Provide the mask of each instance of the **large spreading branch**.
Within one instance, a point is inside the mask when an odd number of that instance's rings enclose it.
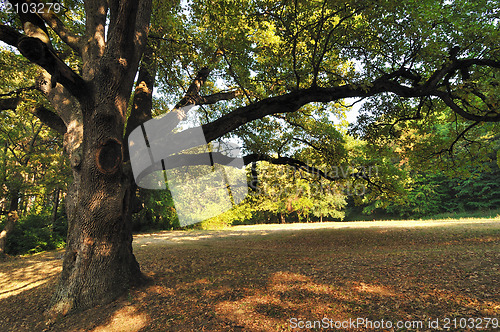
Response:
[[[22,34],[12,27],[4,25],[0,25],[0,39],[6,43],[17,48],[23,56],[24,56],[30,61],[42,67],[52,76],[50,84],[54,87],[57,82],[63,84],[76,98],[83,98],[86,92],[85,83],[82,78],[68,67],[56,54],[51,45],[47,35],[43,38],[44,29],[40,28],[35,28],[35,24],[28,20],[31,19],[35,20],[31,15],[24,15],[22,19],[27,20],[24,23],[26,35]],[[36,20],[36,24],[40,24],[40,20]]]
[[[464,67],[469,67],[474,65],[500,68],[500,62],[480,59],[469,59],[467,60],[455,60],[449,65],[435,71],[427,81],[413,86],[402,85],[397,80],[401,78],[411,78],[417,80],[417,76],[406,70],[399,70],[381,77],[364,86],[351,84],[335,87],[312,87],[305,89],[299,89],[283,95],[267,98],[258,102],[239,108],[227,114],[212,122],[202,126],[207,141],[211,141],[220,137],[249,122],[274,114],[295,112],[305,105],[314,102],[321,102],[325,103],[347,98],[366,98],[380,93],[389,92],[407,98],[414,97],[437,96],[449,103],[453,111],[467,119],[476,121],[495,122],[500,121],[500,114],[493,110],[485,115],[476,115],[464,110],[457,105],[450,104],[451,97],[449,93],[442,90],[440,83],[447,74]]]

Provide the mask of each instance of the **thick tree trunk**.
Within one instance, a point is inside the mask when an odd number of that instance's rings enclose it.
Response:
[[[123,126],[114,116],[115,112],[109,111],[104,108],[93,112],[84,122],[84,134],[82,144],[70,153],[73,170],[74,180],[69,189],[67,197],[68,232],[66,252],[64,256],[63,269],[53,300],[53,304],[47,314],[53,318],[60,314],[64,315],[75,309],[79,310],[110,302],[124,293],[128,288],[145,280],[140,271],[139,265],[132,252],[132,242],[130,198],[131,179],[123,165],[123,145],[120,135],[123,131]],[[113,108],[109,105],[108,110]]]

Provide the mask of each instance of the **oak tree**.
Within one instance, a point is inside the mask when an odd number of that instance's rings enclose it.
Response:
[[[49,313],[62,314],[113,300],[131,286],[145,280],[132,251],[131,215],[136,209],[136,191],[127,148],[127,136],[170,102],[176,106],[171,110],[179,121],[187,119],[183,106],[196,105],[201,127],[181,130],[170,136],[190,148],[194,131],[202,130],[208,142],[235,135],[243,142],[247,164],[262,160],[308,170],[315,169],[292,151],[301,146],[313,147],[325,157],[320,164],[336,162],[335,128],[330,125],[312,127],[310,123],[327,123],[329,118],[344,111],[346,98],[373,99],[372,107],[360,122],[362,131],[369,133],[370,124],[388,120],[399,123],[424,119],[446,109],[464,125],[456,137],[459,142],[471,128],[485,123],[500,122],[498,99],[500,61],[497,1],[448,1],[266,0],[194,0],[186,3],[162,0],[106,0],[62,1],[62,11],[57,12],[39,0],[8,0],[11,13],[3,12],[0,27],[0,40],[41,68],[35,87],[52,105],[54,112],[46,109],[40,120],[64,133],[64,148],[72,169],[73,182],[68,191],[66,204],[69,221],[68,239],[61,277]],[[395,107],[398,99],[408,100],[407,107]],[[161,97],[153,97],[153,86],[159,87]],[[72,65],[67,59],[68,55],[79,60]],[[365,174],[357,175],[369,183],[371,179]],[[174,158],[165,165],[176,165]]]

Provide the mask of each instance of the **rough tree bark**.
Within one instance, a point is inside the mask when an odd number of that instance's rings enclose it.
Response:
[[[144,278],[132,251],[131,212],[130,204],[131,179],[123,164],[124,144],[123,136],[126,110],[134,78],[146,39],[151,1],[109,1],[111,18],[107,45],[103,45],[104,36],[103,25],[106,15],[90,29],[97,38],[82,46],[84,63],[83,81],[87,95],[75,102],[81,106],[81,118],[76,121],[74,127],[67,123],[68,131],[65,137],[65,147],[71,157],[74,180],[67,196],[67,209],[69,224],[67,244],[60,281],[53,299],[53,305],[49,312],[51,315],[64,314],[76,308],[83,309],[111,301],[119,296],[132,285],[142,282]],[[99,14],[106,9],[106,1],[87,1],[88,21],[99,20]],[[72,134],[72,128],[78,129]]]
[[[10,192],[10,205],[9,210],[7,213],[7,217],[4,228],[0,233],[0,258],[2,258],[7,254],[5,253],[8,235],[14,228],[15,224],[18,220],[18,213],[17,213],[19,201],[19,189],[12,189]]]
[[[52,317],[78,309],[84,309],[115,299],[131,286],[144,280],[132,251],[132,236],[130,224],[131,212],[129,206],[131,179],[123,164],[123,137],[125,117],[134,79],[147,37],[151,10],[151,1],[111,1],[95,0],[85,2],[86,18],[86,35],[81,37],[71,35],[53,14],[39,15],[28,13],[20,13],[24,35],[7,26],[1,26],[0,33],[2,40],[16,47],[29,60],[41,66],[44,70],[37,81],[37,89],[43,92],[56,110],[57,114],[38,113],[51,116],[40,116],[41,120],[60,132],[64,130],[64,148],[69,156],[74,180],[67,193],[68,234],[66,252],[64,256],[63,269],[51,306],[47,313]],[[49,25],[60,37],[82,57],[83,65],[81,75],[74,72],[59,59],[51,44],[45,24]],[[105,43],[105,28],[107,16],[109,20],[107,39]],[[10,1],[21,5],[25,1]]]

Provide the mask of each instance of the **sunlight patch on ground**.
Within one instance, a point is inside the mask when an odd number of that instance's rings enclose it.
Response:
[[[163,231],[152,233],[140,234],[134,235],[133,245],[138,249],[152,245],[163,244],[174,244],[193,243],[197,241],[211,239],[243,237],[256,235],[263,236],[277,232],[304,230],[329,229],[349,229],[372,228],[379,228],[382,233],[392,228],[399,229],[438,227],[458,225],[462,225],[466,227],[469,225],[476,227],[479,225],[489,226],[496,224],[500,227],[500,219],[465,219],[461,220],[414,220],[392,221],[373,221],[339,222],[305,223],[243,225],[233,226],[227,229],[210,231],[204,230],[176,231]]]
[[[327,313],[329,317],[341,320],[348,317],[343,307],[343,301],[348,300],[343,292],[339,292],[338,287],[332,287],[331,285],[314,283],[311,277],[282,270],[272,275],[266,288],[255,291],[236,301],[223,301],[216,305],[216,311],[218,316],[232,321],[238,326],[250,327],[254,330],[260,330],[265,331],[269,326],[273,326],[276,330],[288,330],[290,319],[300,317],[306,313],[308,317],[320,319]],[[332,302],[317,301],[324,296],[335,300]]]
[[[39,286],[49,281],[51,277],[56,275],[61,271],[62,267],[60,259],[43,258],[34,256],[32,259],[24,261],[20,265],[17,260],[3,264],[0,271],[0,299],[8,298],[9,297]]]
[[[148,325],[149,317],[145,314],[138,313],[136,308],[132,306],[127,306],[122,308],[114,313],[113,316],[108,324],[96,328],[91,332],[134,332],[138,331]]]
[[[354,288],[354,289],[360,292],[368,293],[372,293],[384,296],[395,296],[396,294],[386,287],[384,287],[379,285],[367,284],[362,282],[358,284],[360,285]]]

